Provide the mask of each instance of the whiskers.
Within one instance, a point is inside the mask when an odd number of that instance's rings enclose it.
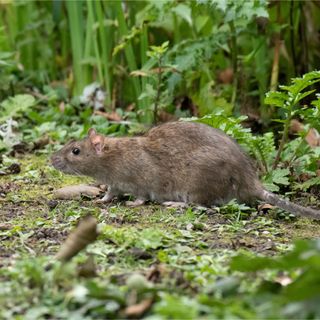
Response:
[[[76,176],[83,176],[83,174],[81,172],[74,168],[72,168],[69,173]]]
[[[65,163],[59,159],[53,159],[51,162],[54,168],[64,173],[73,175],[78,176],[83,176],[83,175],[78,169],[70,167],[67,163]]]

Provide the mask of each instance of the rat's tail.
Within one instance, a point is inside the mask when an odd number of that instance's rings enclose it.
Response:
[[[287,200],[281,198],[277,195],[271,192],[264,190],[263,189],[261,199],[271,204],[287,211],[296,215],[307,217],[315,219],[320,220],[320,211],[295,204]]]

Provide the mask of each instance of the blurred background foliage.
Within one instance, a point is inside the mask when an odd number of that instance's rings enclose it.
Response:
[[[244,114],[259,127],[269,123],[277,110],[266,106],[264,98],[267,91],[276,89],[278,83],[289,83],[291,78],[315,69],[319,66],[320,1],[267,1],[263,0],[247,1],[243,0],[153,1],[65,1],[1,0],[0,5],[0,64],[0,100],[19,93],[36,93],[46,101],[58,97],[61,102],[77,104],[77,97],[82,96],[85,86],[95,83],[104,90],[103,108],[108,111],[115,111],[134,117],[139,121],[149,123],[153,121],[154,107],[159,109],[158,120],[166,120],[174,116],[201,116],[222,111],[226,116]],[[89,110],[84,116],[91,116]]]

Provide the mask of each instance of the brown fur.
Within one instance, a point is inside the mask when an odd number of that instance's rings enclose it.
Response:
[[[251,162],[241,149],[237,143],[221,131],[200,123],[186,122],[172,122],[155,127],[143,136],[138,137],[112,138],[101,136],[90,130],[88,137],[80,141],[74,141],[69,143],[52,156],[52,162],[55,168],[66,173],[90,176],[103,183],[108,185],[110,196],[128,193],[140,199],[153,200],[158,202],[171,201],[194,203],[205,205],[223,204],[234,198],[241,202],[250,203],[257,199],[266,200],[267,194],[258,179]],[[80,152],[77,156],[71,152],[75,148],[79,148]],[[320,216],[318,211],[313,210]]]

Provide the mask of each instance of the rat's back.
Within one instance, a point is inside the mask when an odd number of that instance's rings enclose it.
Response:
[[[159,170],[159,190],[158,195],[168,199],[170,194],[176,195],[174,200],[179,201],[199,203],[207,205],[224,203],[234,198],[244,202],[251,202],[260,191],[261,185],[257,178],[251,162],[241,149],[237,143],[219,129],[215,129],[204,124],[191,122],[172,122],[161,125],[150,130],[146,136],[145,152]],[[155,198],[155,200],[167,200]],[[165,188],[160,187],[165,184]]]

